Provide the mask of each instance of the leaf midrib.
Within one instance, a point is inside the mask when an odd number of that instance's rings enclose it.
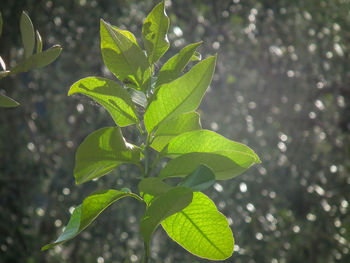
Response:
[[[225,257],[227,256],[227,254],[226,256],[224,252],[223,252],[210,240],[203,232],[193,221],[185,212],[182,211],[179,213],[183,214],[196,229],[214,248],[221,254]]]
[[[178,104],[169,114],[164,117],[163,118],[158,124],[154,126],[150,132],[151,134],[157,126],[158,128],[160,124],[170,116],[182,105],[186,102],[193,92],[194,91],[196,90],[202,81],[203,81],[204,77],[200,79],[200,80],[197,84],[192,90],[185,98],[182,102],[183,103]],[[209,65],[205,71],[205,73],[207,72],[210,67],[210,63]],[[204,76],[206,76],[206,74],[201,74]],[[159,92],[161,87],[160,85]],[[172,83],[171,81],[168,85],[171,83]],[[170,88],[168,87],[170,90],[171,88],[170,86]],[[176,81],[177,79],[173,80]],[[163,84],[166,85],[168,84]],[[176,85],[175,87],[177,87]],[[189,112],[191,112],[190,110]],[[202,96],[203,98],[203,95]]]

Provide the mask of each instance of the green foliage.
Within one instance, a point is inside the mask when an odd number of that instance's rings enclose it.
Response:
[[[198,63],[189,71],[181,76],[181,72],[190,61],[198,61],[196,50],[200,43],[189,45],[183,49],[163,66],[158,75],[154,71],[153,64],[159,60],[168,48],[167,33],[169,25],[169,20],[164,11],[164,2],[160,2],[152,11],[143,24],[142,35],[146,52],[142,50],[132,33],[122,30],[101,20],[101,50],[104,62],[109,69],[122,83],[122,87],[114,81],[97,77],[84,78],[72,85],[68,94],[80,93],[90,97],[107,109],[117,126],[99,129],[91,134],[82,142],[77,151],[74,173],[77,185],[105,175],[122,163],[135,164],[140,170],[142,176],[138,186],[139,195],[132,193],[128,190],[102,190],[85,199],[82,205],[76,208],[64,232],[54,243],[48,245],[42,248],[46,250],[71,239],[83,230],[109,205],[125,196],[133,196],[144,204],[145,212],[140,222],[140,231],[145,244],[145,252],[143,262],[148,262],[150,255],[149,251],[152,235],[157,228],[161,224],[171,238],[193,254],[204,258],[218,260],[226,259],[232,255],[234,242],[226,217],[221,214],[210,199],[200,192],[212,186],[216,179],[228,179],[238,175],[255,163],[261,162],[256,154],[247,146],[227,139],[214,132],[201,129],[199,114],[195,112],[213,77],[217,56],[212,56]],[[136,124],[139,133],[139,146],[128,143],[122,134],[120,127]],[[165,168],[158,173],[155,168],[161,158],[173,158]],[[174,177],[186,177],[176,185],[170,178]],[[141,106],[139,112],[134,102]],[[169,178],[165,183],[164,178]]]
[[[0,55],[0,63],[3,70],[0,73],[0,79],[4,78],[10,75],[28,71],[34,69],[42,68],[50,64],[56,60],[60,54],[62,50],[61,45],[56,45],[42,52],[42,39],[39,31],[36,31],[36,36],[35,34],[33,25],[31,20],[27,13],[23,11],[21,16],[20,23],[20,29],[22,41],[24,47],[24,51],[25,59],[11,70],[7,70],[6,65],[4,61]],[[0,94],[0,107],[15,107],[21,105],[11,98]],[[2,16],[0,11],[0,37],[2,32]],[[33,54],[35,43],[35,38],[37,43],[36,53]]]
[[[140,160],[140,149],[132,144],[126,142],[122,135],[120,127],[110,127],[108,128],[102,128],[89,135],[82,143],[79,147],[76,154],[76,162],[74,172],[74,174],[77,184],[83,183],[100,177],[112,171],[114,168],[123,163],[132,163],[139,164]]]
[[[29,58],[33,53],[33,51],[35,43],[35,37],[34,28],[32,22],[27,13],[23,11],[20,21],[20,33],[21,31],[22,40],[24,48],[25,58]]]
[[[170,45],[167,38],[167,34],[169,27],[170,22],[168,17],[165,13],[164,6],[164,1],[160,2],[150,13],[145,20],[142,29],[142,37],[147,54],[150,65],[158,61],[168,49]]]
[[[181,211],[172,216],[169,217],[162,222],[163,227],[169,236],[171,238],[190,252],[200,257],[215,260],[224,260],[232,255],[233,251],[234,240],[226,218],[225,216],[218,211],[215,205],[207,196],[200,192],[194,192],[191,204]]]
[[[121,127],[131,125],[129,124],[139,123],[135,106],[133,103],[129,94],[126,90],[117,83],[108,79],[95,77],[88,77],[83,79],[82,79],[73,84],[69,91],[68,95],[79,93],[86,95],[90,97],[100,104],[106,108],[111,115],[116,124]]]
[[[141,199],[136,195],[131,193],[127,193],[111,189],[107,190],[98,191],[92,194],[83,201],[82,205],[77,206],[74,210],[65,230],[58,238],[54,243],[44,246],[41,250],[46,250],[60,244],[73,238],[77,235],[92,223],[100,213],[113,203],[120,199],[128,196],[133,197],[138,200]]]

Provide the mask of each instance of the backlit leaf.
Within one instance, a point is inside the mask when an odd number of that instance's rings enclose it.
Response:
[[[151,147],[160,152],[169,142],[172,139],[182,133],[190,131],[197,130],[201,129],[201,126],[199,118],[199,114],[195,112],[188,112],[190,113],[185,113],[178,116],[174,118],[167,120],[162,123],[154,134],[154,138],[151,144]]]
[[[157,88],[161,85],[172,81],[179,77],[182,72],[186,66],[191,60],[196,52],[196,50],[198,47],[202,42],[198,43],[191,44],[187,46],[180,50],[180,52],[168,60],[159,71],[157,80],[156,85]]]
[[[139,122],[135,106],[132,101],[128,92],[116,82],[108,79],[97,77],[88,77],[78,81],[72,85],[69,91],[68,95],[79,93],[86,95],[90,97],[103,106],[107,109],[110,114],[117,125],[123,127],[135,123]]]
[[[165,193],[155,198],[147,209],[144,216],[141,220],[140,225],[140,230],[145,242],[149,243],[152,235],[155,230],[162,221],[168,217],[182,210],[191,203],[193,194],[189,188],[179,186],[171,189]]]
[[[42,251],[52,248],[74,238],[76,236],[91,224],[97,217],[101,213],[109,206],[121,198],[129,196],[141,200],[137,195],[131,193],[127,193],[116,190],[106,190],[98,191],[94,193],[85,199],[82,204],[75,208],[71,217],[65,229],[56,241],[43,247]]]
[[[147,90],[151,75],[150,72],[150,68],[146,57],[144,53],[135,41],[137,41],[130,32],[126,33],[126,31],[118,29],[102,20],[101,21],[100,33],[101,37],[101,50],[104,62],[108,69],[122,82],[130,82],[139,90]]]
[[[200,62],[196,65],[188,72],[172,82],[162,85],[151,98],[151,102],[148,107],[145,114],[144,119],[145,126],[148,132],[150,133],[164,121],[182,114],[193,111],[198,107],[203,96],[211,81],[214,72],[216,57],[216,55]]]
[[[251,161],[239,164],[227,157],[219,154],[219,152],[215,153],[208,153],[192,152],[179,156],[168,162],[166,166],[162,169],[159,175],[160,178],[173,177],[183,177],[187,175],[197,167],[198,165],[203,164],[211,168],[215,175],[216,180],[224,180],[232,178],[239,175],[248,169],[251,165],[255,163],[255,158],[252,156],[246,156]]]
[[[20,28],[22,40],[24,48],[25,57],[28,58],[33,54],[33,51],[35,43],[35,37],[34,28],[32,22],[27,13],[23,11],[21,16],[20,23]]]
[[[169,24],[170,22],[168,17],[165,12],[164,1],[163,1],[156,6],[154,8],[147,17],[144,22],[142,29],[142,36],[145,48],[148,56],[148,60],[151,65],[159,60],[167,50],[170,45],[167,37],[167,33],[169,28]]]
[[[194,255],[213,260],[223,260],[228,258],[232,255],[234,246],[234,239],[226,217],[218,211],[215,205],[207,196],[200,192],[194,192],[191,204],[181,211],[165,219],[161,224],[169,236],[172,239]]]
[[[127,143],[123,137],[119,127],[106,127],[98,130],[89,135],[82,143],[79,147],[76,154],[76,161],[74,170],[74,174],[77,185],[93,179],[98,178],[108,173],[122,163],[131,163],[138,164],[140,160],[140,149],[132,144]]]

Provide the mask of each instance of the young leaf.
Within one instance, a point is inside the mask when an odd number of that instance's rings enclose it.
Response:
[[[172,239],[193,254],[207,259],[216,260],[223,260],[228,258],[232,255],[234,246],[234,239],[226,217],[218,211],[215,205],[207,196],[200,192],[194,192],[192,203],[181,211],[165,219],[161,224],[171,239]]]
[[[36,34],[37,48],[36,52],[39,53],[43,52],[42,51],[42,44],[43,46],[42,41],[42,39],[40,34],[38,30],[36,30]]]
[[[184,154],[194,152],[199,152],[214,153],[225,156],[231,159],[231,160],[244,167],[248,164],[252,162],[253,159],[255,163],[260,163],[259,157],[247,146],[243,144],[229,140],[221,135],[209,130],[199,130],[195,131],[191,131],[180,135],[171,140],[167,147],[163,152],[162,155],[174,156],[178,156]]]
[[[93,179],[98,178],[108,173],[122,163],[131,163],[138,164],[140,159],[140,149],[132,144],[127,143],[123,137],[119,127],[106,127],[98,130],[88,136],[79,147],[76,154],[76,161],[74,170],[74,174],[77,185]]]
[[[149,65],[145,54],[137,44],[135,39],[130,32],[120,30],[102,20],[101,21],[101,26],[100,30],[101,40],[101,50],[104,62],[108,69],[122,82],[130,82],[135,85],[138,90],[146,91],[146,84],[149,83],[151,75]]]
[[[22,40],[24,48],[25,58],[29,58],[33,53],[34,46],[35,42],[35,37],[34,28],[32,22],[27,13],[23,11],[21,16],[20,23],[20,28]]]
[[[200,42],[198,43],[191,44],[185,47],[177,54],[168,60],[159,71],[157,80],[156,84],[156,88],[163,84],[168,83],[178,78],[186,66],[194,55],[198,46],[203,42]]]
[[[52,248],[74,238],[76,236],[92,223],[97,217],[97,216],[113,203],[122,198],[129,196],[141,201],[141,199],[136,195],[131,193],[127,193],[116,190],[106,190],[98,191],[94,193],[85,199],[82,204],[75,208],[71,217],[63,233],[59,236],[57,240],[50,244],[46,245],[42,247],[42,251]]]
[[[144,117],[144,121],[146,129],[150,133],[165,120],[175,117],[184,113],[193,111],[198,107],[203,96],[211,81],[214,72],[216,56],[213,56],[200,62],[184,75],[177,79],[169,83],[160,86],[156,93],[153,95],[152,100],[147,109]]]
[[[160,152],[169,142],[173,138],[185,132],[196,130],[200,130],[201,126],[199,116],[199,114],[195,112],[188,112],[190,113],[185,113],[178,116],[174,118],[167,120],[162,123],[154,134],[154,138],[151,144],[151,147]]]
[[[206,166],[202,164],[200,164],[192,173],[187,176],[180,182],[179,186],[182,186],[187,187],[193,190],[194,191],[201,191],[205,190],[215,183],[215,176],[212,170]]]
[[[165,193],[157,197],[153,200],[151,204],[146,211],[144,216],[141,220],[140,225],[140,230],[144,241],[148,244],[154,231],[163,220],[172,215],[182,210],[190,204],[192,200],[193,192],[188,188],[179,186],[171,189]]]
[[[58,45],[54,45],[54,46],[48,49],[43,52],[35,54],[31,56],[19,64],[12,70],[11,69],[11,74],[13,74],[21,72],[26,72],[32,69],[36,69],[41,68],[53,62],[60,54],[62,50],[62,48]]]
[[[142,29],[142,36],[145,48],[148,56],[148,60],[151,65],[159,60],[168,49],[170,45],[167,37],[167,33],[169,28],[169,24],[170,22],[168,17],[165,12],[164,1],[155,6],[153,10],[149,14],[144,22]]]
[[[161,179],[153,177],[148,177],[150,178],[145,178],[141,180],[138,186],[139,192],[141,193],[145,193],[149,194],[153,196],[158,196],[165,193],[172,187],[165,183],[161,180]]]
[[[201,164],[205,164],[207,166],[211,168],[215,175],[216,180],[224,180],[232,178],[237,176],[247,170],[250,166],[256,162],[254,156],[248,155],[244,155],[244,159],[245,158],[250,161],[243,162],[239,164],[227,157],[219,154],[219,152],[215,153],[209,153],[194,152],[190,153],[184,154],[168,162],[166,166],[162,169],[159,175],[160,178],[175,177],[183,177],[187,175],[197,167]],[[233,156],[236,154],[232,151]],[[231,152],[227,152],[224,154],[228,154]]]
[[[110,114],[117,125],[122,127],[139,122],[135,106],[132,101],[128,92],[122,87],[117,83],[111,80],[103,78],[97,77],[88,77],[78,81],[72,85],[70,89],[68,94],[69,96],[76,93],[80,93],[86,95],[90,97],[103,106],[107,109]]]
[[[19,103],[11,98],[4,95],[1,95],[0,93],[0,107],[16,107],[20,105]]]

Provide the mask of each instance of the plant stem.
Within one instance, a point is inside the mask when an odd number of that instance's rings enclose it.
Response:
[[[143,258],[142,263],[148,263],[149,261],[149,243],[148,245],[145,241],[144,243],[144,250],[145,252]]]

